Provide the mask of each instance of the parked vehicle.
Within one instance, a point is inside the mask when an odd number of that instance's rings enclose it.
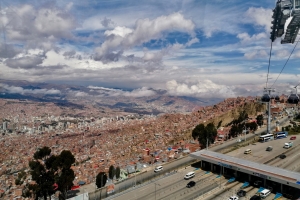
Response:
[[[293,142],[289,142],[284,144],[284,148],[286,148],[287,149],[292,147],[293,146]]]
[[[267,189],[264,189],[264,190],[259,193],[261,194],[259,194],[261,198],[265,198],[272,193],[271,192],[271,191]]]
[[[228,200],[236,200],[240,199],[236,196],[231,196],[231,198],[230,196]]]
[[[257,195],[255,195],[251,197],[250,200],[261,200],[261,197]]]
[[[257,187],[258,187],[262,186],[263,182],[261,180],[258,180],[254,181],[253,185]]]
[[[247,192],[244,190],[239,190],[237,193],[238,196],[241,197],[247,196],[246,195]]]

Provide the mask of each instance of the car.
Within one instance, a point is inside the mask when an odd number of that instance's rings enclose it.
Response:
[[[261,200],[261,197],[257,195],[255,195],[251,197],[250,200]]]
[[[296,136],[293,136],[289,139],[291,140],[295,140],[296,138]]]
[[[229,200],[239,200],[239,197],[235,196],[232,196],[227,199]]]
[[[246,194],[247,192],[243,190],[239,190],[237,193],[237,194],[239,197],[243,197],[247,195]]]
[[[154,172],[158,172],[163,170],[163,167],[161,166],[157,166],[156,168],[155,166]]]
[[[254,182],[254,186],[259,187],[261,186],[263,182],[261,180],[257,180],[255,181]]]
[[[279,157],[279,158],[284,159],[286,158],[286,155],[285,154],[281,154]]]
[[[190,181],[187,185],[187,186],[185,187],[190,188],[196,185],[196,182],[194,181]]]
[[[195,175],[195,173],[194,172],[190,172],[188,173],[184,176],[185,181],[186,180],[193,178]]]
[[[266,151],[272,151],[273,147],[272,146],[268,146],[266,149]]]

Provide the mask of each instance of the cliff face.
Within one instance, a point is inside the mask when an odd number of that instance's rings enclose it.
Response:
[[[222,121],[222,124],[220,125],[224,126],[229,123],[234,119],[237,119],[239,116],[241,112],[245,111],[248,115],[249,116],[257,116],[258,114],[259,113],[264,112],[266,107],[265,106],[264,104],[255,102],[248,102],[243,105],[237,107],[231,110],[226,113],[216,117],[210,121],[208,122],[212,122],[216,125],[218,125],[219,122]]]

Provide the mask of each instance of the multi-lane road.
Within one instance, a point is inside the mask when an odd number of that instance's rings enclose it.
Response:
[[[238,191],[242,184],[237,182],[228,184],[228,180],[221,176],[221,177],[216,174],[210,173],[188,166],[188,167],[181,169],[169,176],[158,176],[154,171],[150,171],[147,173],[152,173],[158,177],[143,184],[107,198],[106,199],[122,200],[127,199],[144,199],[148,200],[161,199],[165,200],[170,199],[216,199],[227,199]],[[296,171],[300,172],[300,153],[298,153],[300,149],[300,137],[293,141],[293,147],[289,149],[283,148],[284,143],[290,141],[290,135],[286,138],[275,140],[264,143],[249,143],[249,145],[243,146],[226,154],[236,157],[260,163],[264,163],[273,166],[287,169],[292,171]],[[185,187],[190,180],[183,180],[184,175],[190,171],[195,171],[196,175],[192,180],[196,181],[196,186],[189,188]],[[248,192],[246,196],[239,199],[248,199],[257,192],[258,189],[251,186],[244,189]],[[215,150],[225,148],[232,143],[236,143],[236,141],[231,141],[226,144],[211,148]],[[249,149],[253,150],[251,154],[244,154],[244,150]],[[272,146],[273,150],[269,152],[265,150],[268,146]],[[276,194],[272,194],[265,199],[273,199]],[[288,156],[284,159],[277,157],[281,154]],[[247,134],[247,141],[253,136]],[[165,169],[161,172],[162,174],[168,170]],[[284,118],[283,121],[287,121]]]

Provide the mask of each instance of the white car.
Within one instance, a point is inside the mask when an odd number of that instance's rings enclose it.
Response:
[[[157,166],[156,168],[155,166],[154,172],[158,172],[163,170],[163,167],[161,166]]]
[[[239,200],[239,197],[235,196],[231,196],[231,198],[230,196],[228,200]]]

